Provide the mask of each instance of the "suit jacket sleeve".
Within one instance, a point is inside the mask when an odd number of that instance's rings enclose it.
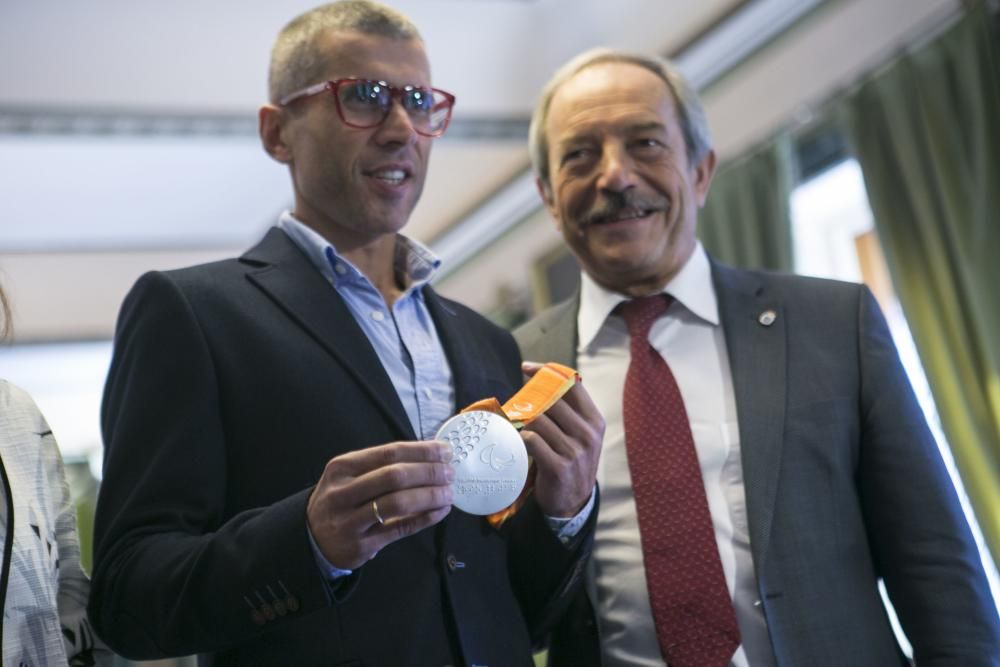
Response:
[[[876,568],[884,579],[887,590],[914,651],[917,665],[995,665],[1000,652],[996,607],[991,598],[978,553],[950,479],[912,391],[882,315],[870,292],[864,287],[859,301],[862,444],[858,451],[858,486]]]
[[[563,545],[556,537],[554,532],[547,524],[541,511],[533,501],[526,504],[510,522],[508,528],[513,546],[510,561],[511,576],[515,586],[515,591],[525,615],[533,643],[536,648],[543,647],[551,630],[564,614],[576,595],[583,590],[585,568],[593,549],[593,541],[599,502],[598,498],[584,528],[568,544]]]
[[[308,542],[304,517],[309,488],[275,503],[235,514],[224,521],[228,446],[220,419],[219,390],[212,357],[189,302],[168,274],[144,275],[125,300],[117,329],[114,355],[102,405],[102,427],[106,446],[104,472],[95,525],[95,567],[89,611],[98,632],[120,654],[141,659],[216,650],[262,632],[251,613],[279,597],[296,609],[269,625],[283,624],[329,603]]]

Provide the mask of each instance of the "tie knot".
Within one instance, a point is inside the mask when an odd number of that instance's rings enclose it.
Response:
[[[624,318],[631,338],[636,339],[646,339],[653,322],[665,312],[672,300],[671,296],[663,293],[637,298],[624,302],[618,306],[618,310]]]

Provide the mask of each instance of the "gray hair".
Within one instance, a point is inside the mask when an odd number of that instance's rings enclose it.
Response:
[[[550,189],[549,161],[546,126],[552,99],[559,88],[574,76],[586,68],[600,64],[613,63],[633,64],[651,71],[665,82],[677,105],[680,123],[685,142],[689,164],[693,165],[699,163],[713,147],[706,117],[701,102],[693,88],[672,62],[662,58],[602,48],[585,51],[559,68],[544,88],[533,114],[529,132],[529,149],[534,172],[546,189]]]
[[[318,82],[325,74],[330,64],[319,46],[319,36],[328,32],[354,32],[397,39],[423,41],[415,25],[404,15],[384,5],[368,0],[344,0],[317,7],[296,17],[281,30],[272,48],[269,75],[269,99],[274,104],[284,96]]]

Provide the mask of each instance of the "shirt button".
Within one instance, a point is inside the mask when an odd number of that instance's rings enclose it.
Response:
[[[371,317],[376,321],[380,322],[385,319],[385,315],[380,311],[376,310],[371,312]]]
[[[461,569],[465,567],[465,563],[457,560],[454,554],[448,554],[446,561],[448,567],[451,572],[455,572],[456,570]]]
[[[427,398],[430,399],[433,397],[433,393],[431,389],[429,387],[424,389],[424,393]]]
[[[335,272],[340,275],[342,275],[346,274],[347,270],[347,269],[343,264],[339,263],[337,263],[334,268]]]

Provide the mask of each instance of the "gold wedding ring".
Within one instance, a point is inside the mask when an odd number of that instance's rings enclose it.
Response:
[[[374,515],[375,520],[381,525],[384,525],[385,522],[379,511],[377,501],[373,499],[371,503],[371,507]]]

